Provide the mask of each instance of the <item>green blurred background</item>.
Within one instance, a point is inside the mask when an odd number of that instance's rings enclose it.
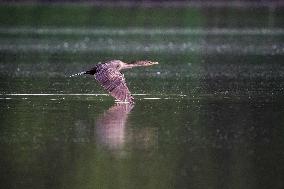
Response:
[[[283,40],[284,34],[284,8],[283,1],[21,1],[1,1],[0,10],[0,188],[171,188],[283,188],[284,162],[283,112],[284,70],[283,64],[284,48]],[[69,75],[88,69],[98,63],[108,59],[120,59],[126,61],[145,59],[160,61],[159,65],[143,69],[135,69],[124,72],[128,86],[134,95],[136,103],[133,109],[126,105],[115,107],[113,100],[92,78],[86,77],[68,78]]]

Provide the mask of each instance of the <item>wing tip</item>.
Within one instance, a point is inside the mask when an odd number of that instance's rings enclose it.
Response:
[[[135,102],[134,101],[134,97],[131,95],[128,96],[122,99],[118,97],[115,97],[115,102],[118,103],[125,103],[134,104]]]

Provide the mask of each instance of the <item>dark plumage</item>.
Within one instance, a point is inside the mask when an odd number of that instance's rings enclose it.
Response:
[[[126,84],[124,76],[120,71],[120,70],[125,69],[129,69],[134,67],[145,66],[150,66],[156,64],[158,64],[158,62],[145,61],[136,61],[132,62],[129,64],[123,62],[119,60],[111,60],[106,62],[98,64],[94,67],[91,69],[87,71],[78,73],[71,76],[81,75],[86,74],[94,75],[95,79],[99,82],[102,87],[109,92],[111,96],[112,96],[119,101],[132,103],[134,98],[132,96]]]

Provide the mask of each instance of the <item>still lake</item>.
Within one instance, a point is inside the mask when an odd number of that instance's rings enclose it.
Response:
[[[146,16],[145,27],[140,23],[131,23],[125,26],[122,18],[117,18],[119,22],[105,20],[105,25],[98,21],[85,26],[71,22],[59,27],[60,23],[48,22],[44,16],[40,17],[41,23],[37,23],[30,17],[17,22],[11,18],[0,25],[0,162],[1,188],[181,188],[283,188],[284,162],[284,65],[283,23],[279,21],[283,16],[283,8],[276,8],[269,11],[264,7],[256,8],[256,15],[250,17],[249,9],[236,8],[233,18],[229,17],[219,22],[221,16],[216,9],[207,9],[182,9],[180,17],[189,12],[202,19],[193,20],[193,27],[187,25],[186,18],[175,26],[166,24],[169,19],[155,26],[159,20],[152,20],[148,15],[148,9],[142,9],[140,14]],[[117,104],[96,82],[93,78],[84,76],[69,78],[71,74],[86,70],[99,62],[108,59],[120,59],[126,61],[145,59],[159,61],[160,65],[124,71],[128,86],[135,98],[135,105]],[[10,6],[0,8],[1,10],[12,9],[19,15],[31,14],[27,5],[23,10]],[[37,9],[51,14],[54,9],[65,10],[64,6],[52,8],[43,6]],[[166,15],[168,10],[158,10],[160,16]],[[241,23],[242,16],[251,18]],[[4,21],[6,13],[2,11],[1,16]],[[204,22],[206,27],[197,23]],[[80,9],[89,9],[84,6]]]

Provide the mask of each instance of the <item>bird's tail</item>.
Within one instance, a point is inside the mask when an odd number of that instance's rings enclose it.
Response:
[[[86,71],[82,71],[84,72],[75,73],[77,74],[70,75],[70,77],[73,77],[81,75],[86,74]]]

